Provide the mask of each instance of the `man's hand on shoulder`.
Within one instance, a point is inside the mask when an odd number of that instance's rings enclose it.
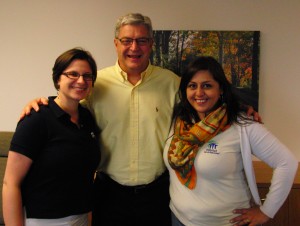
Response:
[[[20,116],[20,119],[23,119],[25,116],[30,114],[31,109],[34,109],[35,111],[39,111],[39,105],[48,105],[48,99],[44,97],[40,97],[42,98],[37,98],[29,102],[23,109]]]
[[[262,119],[258,112],[256,112],[252,106],[246,106],[248,107],[247,110],[247,114],[248,116],[252,116],[254,120],[260,123],[262,123]]]

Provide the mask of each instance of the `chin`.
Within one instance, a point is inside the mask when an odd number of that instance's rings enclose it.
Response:
[[[86,97],[86,95],[81,95],[79,96],[75,96],[71,98],[75,101],[79,101],[78,102]]]

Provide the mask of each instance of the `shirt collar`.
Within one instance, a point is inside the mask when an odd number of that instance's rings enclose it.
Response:
[[[48,98],[49,102],[48,103],[49,107],[50,107],[57,118],[64,117],[70,118],[70,115],[61,109],[58,105],[54,100],[56,97],[57,96],[49,96]],[[78,108],[79,114],[80,116],[82,109],[82,107],[79,103]]]
[[[48,103],[49,107],[50,107],[57,118],[64,117],[62,116],[66,117],[66,115],[69,115],[61,109],[54,100],[57,97],[55,96],[51,96],[49,97],[48,98],[49,102]]]
[[[49,108],[50,108],[57,119],[63,122],[71,124],[71,116],[60,108],[56,102],[53,100],[57,97],[53,96],[49,96],[51,97],[48,97],[49,103],[48,101]],[[86,123],[85,116],[84,109],[79,103],[78,108],[79,118],[79,122],[80,128],[83,128]],[[73,126],[76,124],[72,123]]]
[[[142,81],[147,77],[150,75],[153,70],[153,66],[149,60],[149,63],[146,69],[146,70],[141,73],[141,81]],[[118,73],[122,76],[123,80],[123,82],[128,81],[127,73],[121,69],[121,67],[119,65],[118,60],[115,65],[115,66],[117,69]]]

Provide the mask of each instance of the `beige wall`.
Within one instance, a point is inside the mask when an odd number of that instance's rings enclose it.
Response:
[[[106,0],[88,0],[84,1],[78,0],[0,0],[0,74],[1,78],[0,99],[0,130],[14,130],[21,110],[28,101],[35,97],[52,95],[56,94],[51,81],[51,69],[57,56],[64,51],[75,46],[82,46],[92,52],[100,68],[114,64],[116,59],[116,55],[113,45],[113,35],[114,23],[119,16],[129,12],[140,12],[151,17],[155,29],[186,29],[209,30],[261,30],[260,83],[259,111],[263,118],[266,126],[297,155],[300,161],[300,105],[299,100],[300,94],[299,57],[300,49],[300,31],[299,27],[300,15],[300,0],[194,0],[154,0],[150,1],[142,0]]]

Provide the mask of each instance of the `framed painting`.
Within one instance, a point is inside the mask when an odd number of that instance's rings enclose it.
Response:
[[[228,80],[230,81],[237,91],[237,93],[244,102],[254,107],[257,112],[258,110],[259,84],[259,53],[260,31],[208,31],[186,30],[154,30],[154,42],[152,54],[150,58],[152,64],[166,68],[171,70],[180,76],[184,71],[190,61],[199,56],[211,56],[218,60],[223,67]]]

